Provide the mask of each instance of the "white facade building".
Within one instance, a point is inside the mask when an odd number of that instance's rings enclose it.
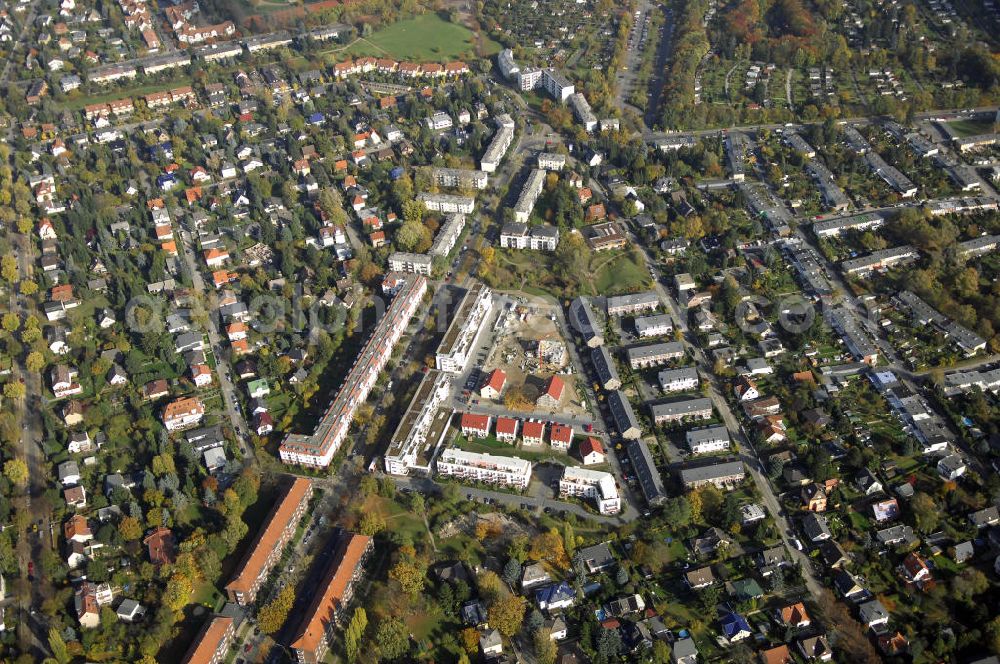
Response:
[[[621,509],[621,499],[614,478],[610,473],[588,469],[566,466],[559,484],[560,496],[575,496],[589,498],[595,500],[600,513],[604,515],[618,514]]]
[[[442,452],[436,463],[437,472],[442,476],[453,477],[463,481],[479,482],[526,490],[530,480],[532,465],[528,460],[515,457],[497,456],[466,451],[456,448],[448,448]]]
[[[730,449],[730,439],[728,431],[723,425],[691,430],[686,433],[686,442],[692,454],[702,454],[716,452]]]
[[[441,371],[456,374],[465,368],[472,350],[493,308],[493,295],[491,290],[482,283],[476,283],[467,292],[459,306],[439,346],[436,356],[436,368]]]

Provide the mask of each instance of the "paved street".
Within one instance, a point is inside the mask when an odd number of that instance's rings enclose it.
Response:
[[[718,381],[702,348],[694,342],[694,336],[687,327],[686,316],[682,316],[674,300],[657,277],[655,281],[655,289],[675,323],[683,333],[683,339],[689,355],[694,358],[702,378],[708,385],[708,395],[729,432],[731,439],[737,444],[740,457],[762,495],[765,506],[774,518],[786,547],[800,564],[807,587],[814,598],[819,599],[822,585],[816,577],[808,558],[792,544],[792,528],[769,482],[762,472],[763,467],[742,427],[723,396]],[[639,247],[648,267],[652,267],[655,274],[660,275],[648,248],[633,237],[633,242]]]
[[[216,368],[215,377],[218,383],[232,428],[240,439],[241,450],[250,461],[255,460],[255,451],[249,441],[249,433],[245,422],[237,407],[237,400],[234,387],[230,378],[228,363],[224,360],[221,335],[218,330],[214,312],[206,311],[207,330],[211,347],[216,359]],[[181,231],[184,257],[191,277],[195,292],[205,295],[212,291],[207,290],[198,266],[192,246],[192,240],[188,232]]]

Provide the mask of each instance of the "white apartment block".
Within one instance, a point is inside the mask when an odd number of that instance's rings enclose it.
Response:
[[[514,207],[514,217],[516,222],[525,223],[529,220],[532,211],[536,202],[542,191],[545,179],[546,171],[539,169],[533,169],[528,177],[516,203]]]
[[[641,317],[636,318],[634,322],[638,336],[641,338],[645,338],[663,336],[669,334],[673,331],[673,323],[670,315],[666,314]]]
[[[502,226],[500,237],[500,246],[504,248],[519,249],[528,249],[540,251],[554,251],[558,245],[559,239],[559,229],[550,225],[540,225],[529,227],[523,223],[509,223]]]
[[[500,126],[497,131],[485,152],[481,160],[481,170],[488,173],[495,172],[509,147],[514,137],[514,127]]]
[[[541,86],[554,98],[564,103],[575,91],[575,86],[567,77],[553,68],[549,68],[542,71],[541,80]]]
[[[538,155],[538,168],[549,171],[560,171],[565,167],[567,159],[565,155],[554,153],[543,152]]]
[[[448,448],[442,452],[436,462],[437,473],[446,477],[454,477],[462,481],[478,482],[525,490],[530,482],[532,464],[526,460],[515,457],[496,456],[465,451],[457,448]]]
[[[661,388],[665,392],[672,392],[693,390],[698,388],[700,381],[697,369],[690,367],[684,367],[684,368],[670,369],[659,371],[658,378]]]
[[[436,212],[470,214],[474,211],[475,199],[470,197],[442,194],[420,193],[416,199],[423,203],[427,210]]]
[[[728,431],[725,426],[715,426],[691,430],[686,433],[686,442],[692,454],[702,454],[722,451],[730,449],[730,439]]]
[[[405,252],[395,252],[389,256],[388,260],[391,271],[420,274],[430,276],[432,271],[432,259],[430,255]]]
[[[516,75],[518,86],[522,91],[528,91],[536,89],[541,83],[543,73],[541,69],[532,67],[528,67],[522,70]]]
[[[446,218],[445,222],[438,232],[433,243],[429,253],[432,257],[448,255],[454,247],[465,225],[466,217],[464,214],[451,214]]]
[[[385,472],[394,475],[408,475],[412,473],[429,476],[433,457],[448,430],[452,412],[440,409],[451,395],[451,376],[433,369],[424,377],[394,433],[384,459]]]
[[[486,188],[488,184],[488,175],[485,171],[466,169],[440,168],[435,168],[433,171],[433,179],[439,186],[444,187],[456,188],[463,187],[472,188],[481,190]]]
[[[618,514],[621,509],[621,499],[614,478],[610,473],[588,469],[567,466],[560,481],[559,486],[561,496],[576,496],[595,500],[601,515]]]
[[[421,276],[410,279],[396,295],[372,334],[360,352],[335,397],[312,435],[288,434],[279,448],[280,459],[285,463],[322,467],[329,466],[347,435],[357,410],[366,400],[380,373],[389,361],[394,347],[401,337],[427,291],[427,280]]]
[[[597,127],[598,121],[583,93],[575,92],[568,97],[568,102],[574,114],[583,126],[587,132],[591,132]]]
[[[433,114],[426,121],[427,126],[433,131],[438,131],[448,129],[453,126],[452,118],[446,113],[439,111]]]
[[[439,346],[436,356],[436,369],[453,374],[460,372],[465,368],[472,350],[489,317],[493,307],[493,295],[491,290],[481,283],[476,283],[467,291],[454,316]]]
[[[508,48],[501,51],[497,58],[498,67],[505,79],[512,80],[520,73],[520,69],[514,58],[512,50]]]

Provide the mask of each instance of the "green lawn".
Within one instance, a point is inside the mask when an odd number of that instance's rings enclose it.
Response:
[[[963,137],[993,132],[993,123],[988,121],[980,120],[959,120],[946,123],[951,130],[959,137]]]
[[[346,51],[347,55],[356,56],[390,57],[400,60],[412,60],[422,62],[440,62],[459,59],[472,59],[476,57],[475,34],[464,26],[446,21],[436,13],[428,13],[390,25],[352,44]],[[499,44],[484,38],[484,56],[491,55],[499,50]]]
[[[591,266],[594,270],[594,282],[597,293],[610,295],[646,289],[650,287],[650,278],[647,272],[641,264],[635,261],[629,253],[624,252],[607,262],[602,262],[603,255],[595,255],[591,262]]]

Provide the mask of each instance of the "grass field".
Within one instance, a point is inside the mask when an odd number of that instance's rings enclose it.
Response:
[[[473,59],[476,55],[475,34],[466,27],[445,20],[435,13],[428,13],[390,25],[365,38],[360,39],[345,50],[346,54],[353,56],[391,57],[398,60],[412,60],[422,62],[441,62],[458,59]],[[499,45],[491,40],[484,40],[484,56],[499,52]]]
[[[980,120],[959,120],[946,123],[958,138],[993,132],[993,123],[988,121]]]
[[[602,263],[601,259],[605,257],[599,254],[595,255],[591,262],[591,268],[593,269],[595,289],[597,293],[611,295],[645,289],[650,286],[650,278],[647,272],[634,258],[630,253],[621,253],[609,261]]]

